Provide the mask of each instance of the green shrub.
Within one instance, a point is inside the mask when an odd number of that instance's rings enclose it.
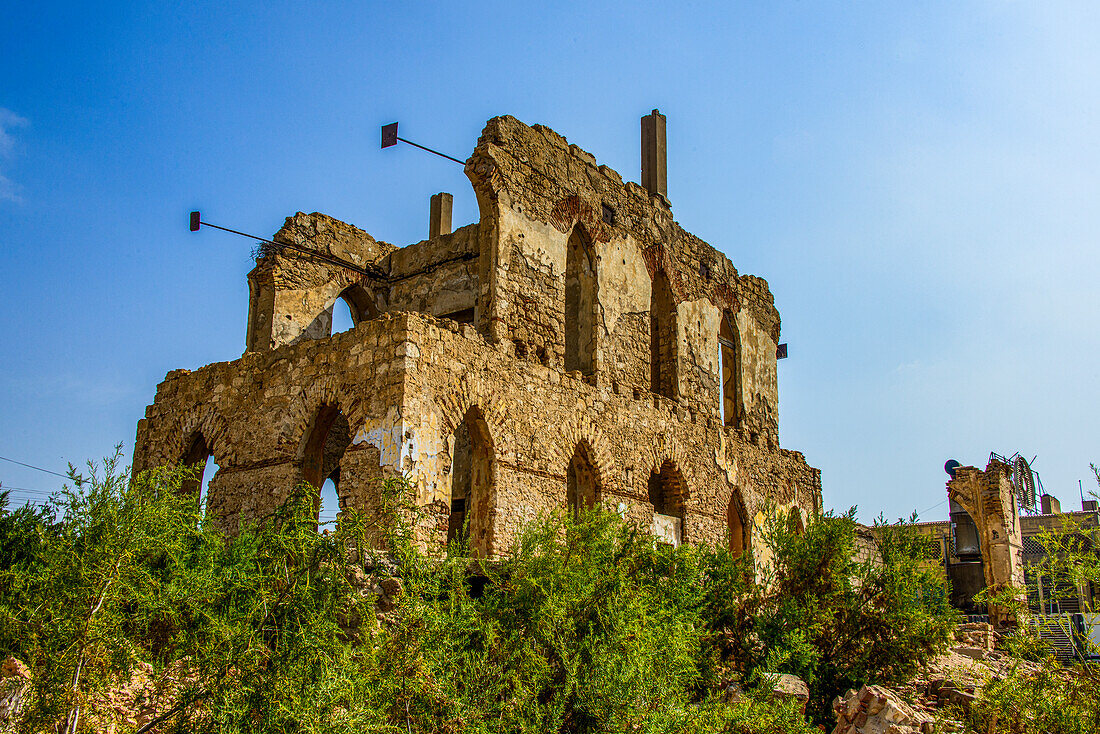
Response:
[[[181,667],[188,674],[172,708],[159,719],[160,730],[242,732],[669,732],[806,733],[813,731],[792,704],[771,702],[762,672],[791,672],[806,679],[816,699],[810,713],[822,723],[831,696],[863,681],[901,678],[945,641],[951,620],[940,581],[919,571],[917,544],[905,529],[882,529],[882,563],[864,565],[851,560],[855,528],[852,515],[811,519],[803,534],[773,521],[762,532],[773,560],[759,571],[722,548],[668,547],[613,513],[594,511],[577,520],[550,515],[529,523],[512,553],[494,564],[474,561],[457,544],[442,558],[427,558],[415,548],[409,486],[397,480],[384,484],[385,516],[402,520],[383,537],[405,589],[385,624],[376,623],[374,596],[348,581],[376,571],[365,542],[380,535],[361,516],[346,511],[331,533],[317,533],[314,489],[302,487],[275,513],[227,540],[201,516],[195,498],[178,492],[189,470],[157,470],[127,482],[110,460],[75,488],[60,493],[48,514],[0,509],[0,553],[15,560],[0,568],[0,655],[13,654],[27,662],[35,674],[25,730],[90,730],[88,707],[95,695],[140,662],[152,664],[155,674]],[[731,682],[747,690],[744,698],[732,703],[723,699]]]
[[[978,700],[969,711],[968,722],[974,729],[985,734],[1030,734],[1035,731],[1050,734],[1095,734],[1100,731],[1100,681],[1094,673],[1082,668],[1065,669],[1049,658],[1036,672],[1031,668],[1018,667],[1005,677],[994,679],[984,687]]]
[[[958,616],[948,603],[947,584],[941,569],[927,569],[922,563],[927,544],[908,524],[887,525],[880,520],[875,527],[880,557],[860,562],[855,556],[856,526],[853,509],[842,516],[824,515],[810,518],[803,532],[789,526],[784,517],[773,513],[762,530],[763,540],[771,556],[754,578],[747,576],[747,569],[725,558],[726,551],[717,550],[712,565],[727,577],[711,588],[705,615],[718,635],[716,641],[721,659],[729,661],[744,680],[752,682],[764,671],[795,674],[807,682],[811,695],[808,713],[821,725],[831,721],[830,705],[834,697],[862,684],[901,682],[948,645]]]

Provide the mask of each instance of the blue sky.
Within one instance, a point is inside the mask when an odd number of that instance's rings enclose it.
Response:
[[[792,356],[780,364],[781,440],[822,470],[826,506],[893,518],[921,509],[926,520],[944,515],[944,460],[983,465],[989,452],[1033,454],[1046,489],[1076,509],[1077,483],[1100,457],[1097,435],[1100,295],[1100,4],[987,2],[523,3],[3,3],[0,51],[0,455],[51,469],[105,455],[120,440],[129,453],[136,423],[167,370],[238,358],[244,349],[249,243],[214,231],[187,232],[187,211],[200,208],[210,222],[271,236],[294,211],[323,211],[400,245],[424,238],[430,194],[452,191],[457,226],[477,219],[475,199],[460,166],[406,147],[378,150],[379,125],[400,119],[402,135],[465,159],[487,118],[503,113],[550,126],[632,180],[639,178],[639,117],[655,106],[668,116],[669,194],[677,221],[771,284]],[[58,479],[0,461],[3,485],[51,490]]]

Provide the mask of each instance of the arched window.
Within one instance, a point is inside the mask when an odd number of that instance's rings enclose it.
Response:
[[[347,419],[336,406],[326,405],[319,409],[303,445],[301,459],[301,479],[317,490],[315,497],[315,505],[319,519],[323,503],[322,494],[324,485],[331,479],[331,488],[336,500],[334,508],[325,510],[333,513],[333,520],[339,509],[340,462],[351,441],[350,427]]]
[[[596,475],[587,445],[582,441],[576,447],[567,469],[567,498],[568,506],[575,519],[579,518],[582,512],[592,508],[596,503],[599,495]]]
[[[735,488],[730,498],[726,511],[728,527],[728,546],[730,551],[735,557],[744,554],[749,548],[749,540],[747,531],[748,525],[745,508],[742,496],[739,490]]]
[[[675,300],[667,277],[662,268],[658,270],[653,279],[651,294],[650,314],[651,338],[651,392],[672,398],[677,397],[678,389],[675,308]]]
[[[578,224],[571,234],[567,244],[565,279],[565,303],[564,316],[565,338],[565,371],[578,370],[585,374],[591,374],[595,368],[597,288],[596,260],[592,252],[589,240],[582,226]]]
[[[674,546],[678,546],[684,541],[683,524],[687,492],[681,473],[671,461],[667,460],[660,466],[660,471],[654,470],[650,475],[647,488],[649,501],[653,507],[654,512],[653,535]]]
[[[494,475],[493,448],[486,423],[478,407],[471,407],[454,431],[451,438],[452,446],[450,513],[448,525],[448,542],[465,536],[468,541],[470,552],[485,556],[489,550],[489,512]]]
[[[741,356],[740,343],[737,331],[732,325],[729,314],[722,317],[718,337],[720,356],[720,379],[721,383],[720,410],[724,425],[735,427],[739,427],[741,422]]]

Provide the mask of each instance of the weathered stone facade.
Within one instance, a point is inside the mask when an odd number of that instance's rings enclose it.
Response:
[[[798,453],[778,447],[776,354],[780,321],[765,280],[738,274],[729,259],[676,224],[664,196],[630,182],[551,130],[504,117],[490,119],[466,165],[480,208],[480,221],[451,233],[433,212],[432,238],[400,249],[323,214],[296,214],[273,239],[324,255],[267,247],[251,274],[246,354],[238,360],[168,373],[137,429],[134,470],[214,455],[220,469],[209,485],[208,509],[231,533],[241,522],[267,514],[300,482],[336,482],[342,507],[377,508],[377,478],[408,476],[429,519],[421,529],[427,545],[439,547],[468,523],[472,549],[489,557],[505,551],[522,525],[540,513],[603,503],[678,542],[729,543],[735,549],[752,548],[754,527],[768,504],[805,513],[821,511],[820,476]],[[334,303],[345,299],[357,326],[330,337]],[[356,266],[355,270],[330,261],[333,256]]]

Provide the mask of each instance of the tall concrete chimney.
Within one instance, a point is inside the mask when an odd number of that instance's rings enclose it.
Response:
[[[641,184],[652,195],[658,195],[668,205],[667,188],[666,118],[655,108],[651,114],[641,117]]]
[[[430,206],[429,239],[452,233],[452,219],[453,195],[442,192],[432,196]]]

